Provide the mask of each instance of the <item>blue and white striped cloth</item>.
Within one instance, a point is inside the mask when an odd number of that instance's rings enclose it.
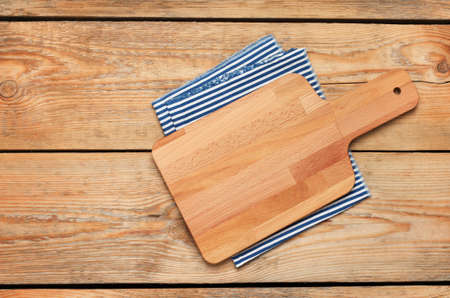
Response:
[[[152,103],[165,135],[168,135],[226,105],[238,99],[288,73],[298,73],[304,76],[319,96],[326,99],[309,60],[305,49],[292,49],[284,52],[272,35],[268,35],[238,52],[211,70],[195,79],[159,98]],[[350,152],[349,152],[356,180],[355,184],[351,192],[309,216],[287,227],[238,254],[232,257],[235,266],[239,267],[267,251],[309,228],[342,212],[362,200],[370,196],[369,191]]]
[[[165,135],[169,134],[233,101],[238,99],[287,73],[295,72],[303,75],[313,87],[320,96],[324,98],[324,96],[308,58],[305,49],[294,49],[284,52],[273,37],[269,35],[244,49],[205,74],[156,100],[152,103]]]

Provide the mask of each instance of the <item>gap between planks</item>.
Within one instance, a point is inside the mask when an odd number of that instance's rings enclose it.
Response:
[[[116,149],[106,150],[94,150],[96,149],[91,150],[87,149],[79,150],[63,150],[57,149],[53,150],[0,150],[0,154],[22,154],[45,153],[53,154],[58,153],[72,153],[76,154],[81,153],[150,153],[153,151],[150,149],[136,149],[134,150],[126,149],[120,150],[122,149],[114,150]],[[450,150],[351,150],[352,152],[371,153],[450,153]]]
[[[231,18],[192,18],[176,17],[172,18],[154,17],[78,17],[56,16],[0,16],[0,22],[173,22],[188,23],[192,22],[203,23],[284,23],[288,24],[311,23],[317,23],[330,24],[334,23],[347,24],[370,24],[415,25],[448,25],[450,20],[444,19],[441,20],[437,19],[430,20],[426,19],[402,20],[403,19],[360,19],[356,18],[348,19],[325,19],[303,18],[273,18],[269,19],[263,18],[241,18],[237,19]]]

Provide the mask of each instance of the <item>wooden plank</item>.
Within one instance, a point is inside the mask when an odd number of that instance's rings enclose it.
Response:
[[[373,286],[355,286],[353,287],[287,287],[265,288],[177,288],[131,289],[107,289],[85,290],[57,289],[38,289],[16,290],[0,290],[0,296],[5,298],[48,297],[54,298],[63,297],[81,297],[85,298],[94,297],[237,297],[305,297],[398,297],[408,297],[412,298],[427,297],[446,297],[450,295],[450,286],[385,286],[381,287]]]
[[[15,154],[0,154],[0,284],[89,283],[132,283],[136,282],[159,283],[296,282],[378,282],[450,280],[450,184],[450,153],[354,153],[365,177],[373,196],[357,206],[279,247],[237,271],[229,260],[216,266],[205,263],[196,248],[153,163],[150,153],[43,153]]]
[[[161,131],[149,102],[209,69],[239,49],[266,34],[273,33],[285,48],[305,46],[308,50],[314,66],[322,83],[331,84],[367,81],[391,69],[407,69],[414,80],[429,83],[416,83],[422,100],[417,111],[381,132],[376,132],[377,140],[359,143],[358,149],[383,150],[389,149],[404,150],[450,149],[449,102],[449,73],[447,64],[450,59],[450,25],[415,25],[280,23],[190,23],[152,22],[77,22],[76,26],[70,22],[56,22],[18,23],[0,23],[0,150],[57,149],[150,149],[153,143],[161,137]],[[348,86],[330,85],[325,90],[330,98],[338,97]],[[402,131],[404,143],[397,142],[398,131]],[[432,109],[436,114],[430,115]]]
[[[75,5],[69,1],[58,0],[19,1],[1,1],[0,6],[0,15],[5,16],[78,17],[145,17],[168,18],[229,18],[236,19],[240,18],[289,19],[307,18],[316,19],[376,19],[427,20],[450,19],[450,4],[445,0],[383,1],[377,1],[369,2],[361,0],[350,0],[340,1],[332,0],[322,1],[316,0],[298,1],[276,0],[268,1],[257,0],[253,1],[232,0],[224,1],[173,1],[130,1],[92,0]]]

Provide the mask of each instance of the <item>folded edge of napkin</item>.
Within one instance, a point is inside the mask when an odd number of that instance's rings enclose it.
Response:
[[[239,70],[237,75],[231,74],[227,80],[223,80],[212,87],[192,94],[186,97],[181,97],[177,96],[166,102],[166,107],[175,131],[228,104],[241,98],[255,90],[271,82],[288,73],[297,73],[306,78],[318,95],[324,98],[323,92],[310,63],[305,49],[291,49],[267,62],[245,71]]]

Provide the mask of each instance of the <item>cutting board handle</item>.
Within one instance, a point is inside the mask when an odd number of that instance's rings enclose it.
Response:
[[[353,90],[336,100],[331,102],[335,114],[338,127],[349,144],[353,139],[386,122],[412,109],[417,105],[419,96],[414,85],[406,71],[393,71],[380,76],[364,85]]]

